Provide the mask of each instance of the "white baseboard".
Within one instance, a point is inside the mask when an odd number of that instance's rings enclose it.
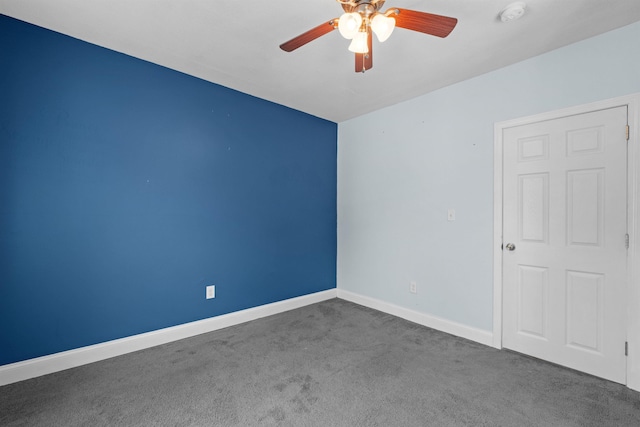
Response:
[[[0,366],[0,386],[72,368],[197,335],[284,312],[337,297],[435,329],[490,346],[494,345],[492,333],[398,306],[379,300],[340,289],[331,289],[324,291],[202,320],[80,348],[28,360]]]
[[[98,344],[67,351],[6,365],[0,366],[0,386],[68,369],[174,341],[209,332],[309,305],[337,297],[337,289],[331,289],[325,291],[281,301],[210,318]]]
[[[342,299],[402,318],[421,325],[473,341],[489,346],[493,346],[493,336],[492,332],[475,328],[430,315],[405,308],[379,300],[344,290],[338,289],[337,294],[338,298]]]

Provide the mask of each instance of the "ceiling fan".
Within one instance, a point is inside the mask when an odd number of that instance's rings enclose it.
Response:
[[[334,18],[280,45],[281,50],[290,52],[332,31],[337,28],[343,37],[352,41],[348,49],[355,53],[355,72],[364,72],[372,67],[372,33],[375,33],[379,41],[383,42],[389,37],[395,26],[443,38],[448,36],[457,24],[457,19],[455,18],[400,8],[391,8],[383,12],[379,12],[386,0],[336,0],[344,8],[344,13],[338,18]]]

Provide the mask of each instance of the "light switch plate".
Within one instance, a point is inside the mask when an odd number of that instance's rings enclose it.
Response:
[[[450,221],[455,221],[455,209],[451,208],[448,209],[447,220]]]

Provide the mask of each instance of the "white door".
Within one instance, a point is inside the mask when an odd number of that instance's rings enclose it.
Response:
[[[504,129],[503,138],[503,320],[503,347],[621,383],[626,383],[625,339],[626,335],[626,288],[627,272],[626,257],[627,209],[627,107],[624,106]]]

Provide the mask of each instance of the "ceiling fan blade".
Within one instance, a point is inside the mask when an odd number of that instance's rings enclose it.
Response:
[[[443,38],[449,35],[456,25],[458,20],[456,18],[399,8],[390,8],[385,14],[388,16],[395,18],[397,27],[408,29]]]
[[[337,26],[338,18],[326,22],[284,43],[280,45],[281,49],[287,52],[290,52],[330,32],[334,30]]]
[[[355,56],[355,72],[364,72],[367,70],[372,68],[372,34],[370,30],[368,33],[368,53],[364,54],[356,53]]]

